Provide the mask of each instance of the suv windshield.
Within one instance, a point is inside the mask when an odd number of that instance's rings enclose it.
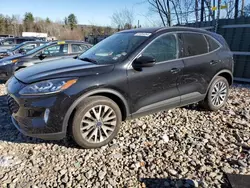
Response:
[[[152,33],[136,33],[132,32],[134,33],[118,33],[111,36],[105,39],[91,48],[85,52],[80,56],[79,55],[79,59],[86,60],[92,60],[90,61],[95,62],[98,64],[104,64],[115,63],[120,62],[126,59],[128,55],[129,55],[145,41],[146,41],[151,34]]]

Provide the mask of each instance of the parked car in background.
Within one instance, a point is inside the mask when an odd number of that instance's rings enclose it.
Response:
[[[180,27],[173,27],[169,28],[154,28],[130,30],[117,33],[105,39],[78,57],[45,63],[16,72],[14,76],[7,82],[8,101],[12,116],[13,123],[19,131],[30,136],[47,139],[62,139],[69,133],[77,143],[84,148],[97,148],[109,143],[117,134],[121,125],[121,121],[159,111],[199,102],[208,110],[218,110],[226,104],[229,92],[229,88],[233,81],[233,56],[227,44],[222,36],[214,33],[199,29]]]
[[[33,49],[38,47],[47,43],[48,42],[40,41],[26,41],[28,42],[24,42],[9,49],[0,51],[0,59],[10,56],[17,54],[25,54]]]
[[[19,70],[32,65],[42,63],[48,61],[59,59],[67,57],[73,57],[78,55],[89,49],[92,45],[89,44],[84,42],[78,41],[60,41],[58,42],[50,42],[43,45],[32,50],[25,54],[18,54],[4,58],[0,60],[0,80],[5,81],[11,77],[15,71]]]
[[[6,50],[11,48],[26,41],[35,41],[39,40],[38,38],[34,37],[7,37],[9,38],[5,38],[0,41],[0,50]]]

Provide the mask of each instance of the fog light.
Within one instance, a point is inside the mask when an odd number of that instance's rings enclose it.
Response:
[[[46,124],[48,121],[50,110],[48,109],[46,109],[44,113],[44,120]]]

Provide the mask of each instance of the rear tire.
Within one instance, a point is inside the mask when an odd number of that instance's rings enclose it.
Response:
[[[122,119],[121,112],[119,106],[115,102],[110,99],[106,97],[100,96],[94,96],[86,99],[77,107],[75,115],[73,119],[72,130],[72,136],[75,142],[80,146],[84,148],[98,148],[109,143],[117,134],[119,130]]]
[[[208,110],[215,111],[216,111],[224,107],[227,101],[229,93],[229,84],[225,77],[217,76],[213,82],[212,83],[209,89],[206,97],[202,104],[203,107]]]

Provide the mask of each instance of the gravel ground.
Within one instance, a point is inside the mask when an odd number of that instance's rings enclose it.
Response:
[[[225,173],[246,174],[250,175],[250,87],[242,85],[234,86],[231,91],[228,104],[223,110],[216,112],[207,112],[195,106],[175,109],[166,112],[162,112],[125,122],[117,138],[108,145],[99,149],[87,150],[78,148],[72,141],[66,139],[61,141],[47,141],[26,137],[20,134],[12,125],[8,111],[4,94],[4,85],[0,85],[0,187],[80,187],[143,187],[216,187],[227,186]]]

